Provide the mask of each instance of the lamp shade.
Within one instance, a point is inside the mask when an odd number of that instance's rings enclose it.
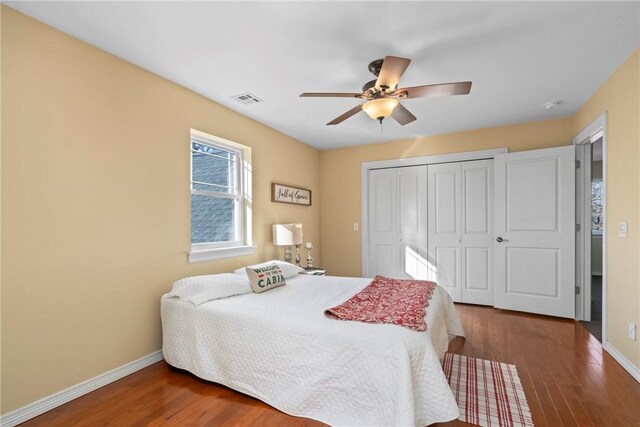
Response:
[[[297,244],[301,244],[303,241],[302,224],[273,224],[273,241],[274,245],[281,246],[288,246]]]
[[[366,102],[362,107],[362,108],[372,119],[376,120],[380,120],[389,117],[397,106],[398,104],[398,100],[391,98],[382,98],[376,99]]]

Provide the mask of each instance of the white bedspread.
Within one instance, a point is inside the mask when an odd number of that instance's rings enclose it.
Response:
[[[423,425],[457,419],[458,408],[439,363],[451,338],[465,335],[447,291],[438,286],[427,310],[427,332],[417,332],[398,326],[336,320],[325,317],[324,310],[343,302],[366,286],[371,279],[300,275],[287,281],[287,285],[261,294],[248,294],[208,302],[198,306],[166,295],[162,297],[163,351],[165,360],[173,366],[187,370],[200,377],[229,387],[257,398],[291,415],[307,417],[333,425]]]

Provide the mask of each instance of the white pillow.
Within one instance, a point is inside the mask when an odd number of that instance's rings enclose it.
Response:
[[[174,282],[172,291],[169,294],[169,296],[179,297],[188,301],[196,305],[212,300],[219,299],[242,294],[251,293],[252,291],[248,278],[229,273],[222,273],[224,274],[207,275],[188,277]]]
[[[246,277],[247,275],[245,268],[251,268],[253,269],[263,267],[275,263],[280,269],[285,279],[289,278],[294,277],[304,270],[303,268],[290,263],[278,260],[272,260],[262,263],[258,264],[240,268],[234,271],[234,274],[244,276]]]

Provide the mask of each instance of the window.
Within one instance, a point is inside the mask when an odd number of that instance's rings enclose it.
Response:
[[[244,171],[249,169],[246,165],[245,153],[251,154],[249,148],[223,139],[192,130],[190,143],[191,157],[191,251],[189,255],[190,262],[194,262],[253,253],[253,247],[247,244],[250,240],[246,224],[247,218],[245,206],[245,189],[244,180],[251,177]]]
[[[242,237],[241,228],[236,226],[241,221],[242,191],[239,162],[243,159],[240,151],[218,144],[192,137],[191,146],[192,169],[191,188],[191,234],[192,244],[209,244],[236,245],[240,244]]]
[[[603,181],[601,179],[592,181],[592,234],[602,234],[604,225],[603,210],[604,202]]]

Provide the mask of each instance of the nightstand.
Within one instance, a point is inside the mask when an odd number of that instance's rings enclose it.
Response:
[[[299,274],[313,275],[320,276],[325,276],[326,274],[326,270],[318,267],[315,267],[311,269],[304,269],[306,270],[300,272]]]

